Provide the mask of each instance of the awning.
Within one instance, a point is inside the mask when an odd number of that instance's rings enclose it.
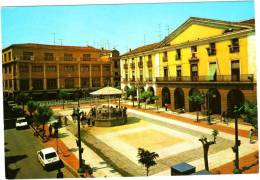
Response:
[[[216,72],[216,63],[210,63],[209,66],[208,76],[208,80],[214,80],[214,76]]]
[[[91,93],[89,94],[96,96],[100,96],[104,95],[102,96],[116,95],[120,95],[122,94],[122,90],[116,89],[118,88],[109,87],[105,87],[103,88],[98,90]]]

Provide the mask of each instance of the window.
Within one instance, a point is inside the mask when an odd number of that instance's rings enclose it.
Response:
[[[7,54],[4,54],[4,61],[7,61]]]
[[[82,72],[89,72],[90,68],[89,69],[89,65],[81,65],[81,67],[80,67]]]
[[[23,58],[21,59],[26,60],[33,60],[33,52],[23,52]]]
[[[235,60],[231,61],[231,75],[232,77],[231,76],[232,81],[239,81],[240,79],[240,67],[239,60]]]
[[[196,64],[191,64],[190,69],[191,67],[190,71],[191,69],[191,80],[193,81],[197,81],[198,79],[198,65]]]
[[[164,78],[168,78],[168,67],[164,67]]]
[[[177,78],[181,78],[182,75],[181,66],[176,66],[176,72]]]
[[[149,79],[152,79],[152,70],[150,69],[148,73],[149,77]]]
[[[216,81],[216,71],[217,73],[216,68],[216,62],[210,62],[209,65],[209,69],[208,74],[209,78],[208,76],[209,80],[210,81]]]
[[[100,78],[92,78],[92,87],[101,87],[101,85]]]
[[[119,76],[119,73],[117,72],[115,72],[115,76]]]
[[[119,61],[118,63],[118,61],[114,61],[114,68],[118,68]]]
[[[47,89],[57,89],[57,80],[55,79],[47,79]]]
[[[135,81],[135,71],[132,71],[132,81]]]
[[[20,72],[25,73],[29,72],[29,66],[24,64],[19,66],[20,70]]]
[[[7,72],[7,67],[4,67],[4,71],[6,75]]]
[[[54,56],[53,53],[44,53],[44,60],[49,61],[53,61],[54,60]]]
[[[140,81],[143,81],[143,72],[144,71],[140,70]]]
[[[43,88],[43,80],[41,79],[35,79],[32,81],[33,89],[34,90],[42,90]]]
[[[239,39],[237,38],[233,38],[231,41],[231,45],[229,45],[230,51],[230,53],[239,52]]]
[[[197,51],[197,46],[191,46],[191,51],[192,53],[196,53]]]
[[[209,48],[207,48],[208,54],[208,56],[216,55],[216,47],[215,43],[210,43],[209,46]]]
[[[12,88],[12,80],[9,80],[9,87]]]
[[[8,60],[11,61],[11,52],[8,52]]]
[[[110,72],[110,66],[109,65],[105,65],[104,67],[103,65],[103,71],[106,71]]]
[[[25,90],[29,90],[29,80],[25,79],[27,80],[24,79],[22,80],[20,80],[20,90],[24,91]]]
[[[65,88],[74,88],[74,79],[72,78],[69,78],[65,79]]]
[[[32,72],[42,72],[43,71],[43,67],[41,66],[32,66]]]
[[[8,88],[8,80],[5,80],[5,87]]]
[[[69,72],[74,71],[74,66],[72,65],[65,65],[64,67],[64,71],[65,71]]]
[[[164,62],[168,61],[168,54],[166,50],[163,54],[163,60]]]
[[[72,61],[73,60],[73,56],[74,55],[70,54],[65,53],[64,56],[64,61]]]
[[[181,58],[181,49],[176,49],[176,60],[180,60]]]
[[[148,61],[151,61],[152,60],[152,56],[150,55],[148,55]]]
[[[83,54],[83,61],[90,61],[91,59],[91,54]]]
[[[88,78],[81,78],[81,86],[82,88],[86,88],[90,87],[90,79]]]
[[[10,65],[8,69],[9,74],[12,73],[12,67]]]
[[[100,66],[97,65],[93,65],[91,69],[93,70],[91,71],[101,71]]]
[[[141,61],[142,63],[143,58],[141,55],[139,58],[140,63]]]
[[[51,66],[47,66],[47,71],[50,72],[56,72],[57,71],[57,67],[53,65]]]

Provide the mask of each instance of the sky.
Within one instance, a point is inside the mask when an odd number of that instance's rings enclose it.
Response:
[[[124,4],[102,5],[58,6],[43,6],[21,7],[2,7],[2,48],[6,47],[12,44],[21,43],[32,43],[72,45],[84,46],[88,45],[98,47],[103,47],[109,49],[115,48],[119,50],[121,54],[131,49],[147,44],[160,41],[166,36],[187,20],[191,16],[196,17],[207,18],[231,21],[239,21],[254,18],[254,1],[246,2],[199,2],[182,3],[178,2],[170,3],[146,4]]]

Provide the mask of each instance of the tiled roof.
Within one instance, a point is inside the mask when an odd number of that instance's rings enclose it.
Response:
[[[27,43],[23,44],[13,44],[8,47],[3,49],[3,51],[6,49],[8,49],[12,47],[21,47],[36,48],[53,49],[57,49],[55,50],[61,49],[76,50],[96,52],[111,52],[111,50],[99,49],[96,48],[91,46],[74,46],[58,45],[54,45],[42,44],[30,43]]]
[[[251,25],[249,26],[255,26],[255,19],[251,19],[242,21],[238,22],[241,24]]]
[[[158,41],[157,43],[153,43],[148,45],[142,46],[127,52],[128,53],[126,53],[121,56],[124,56],[134,54],[143,52],[155,49],[160,43]]]

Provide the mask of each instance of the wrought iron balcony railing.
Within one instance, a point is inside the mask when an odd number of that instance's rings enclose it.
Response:
[[[233,75],[218,75],[214,77],[208,76],[183,76],[175,77],[177,76],[163,77],[156,77],[156,82],[252,82],[254,81],[254,77],[253,74],[242,74],[239,76]]]
[[[239,46],[229,45],[229,49],[230,53],[234,53],[239,52]]]

